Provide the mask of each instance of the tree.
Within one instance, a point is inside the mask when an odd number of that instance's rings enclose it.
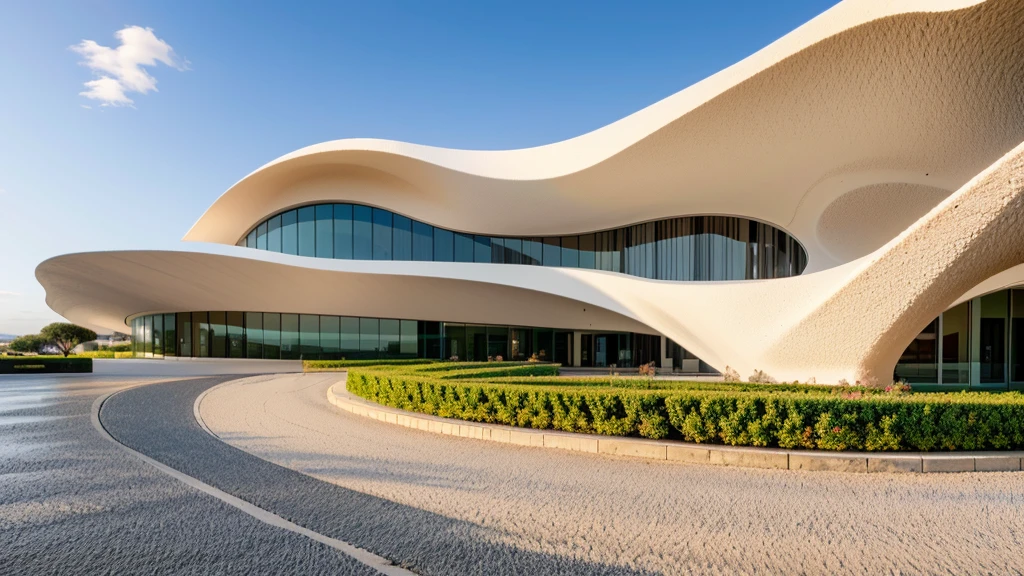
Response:
[[[69,355],[74,347],[83,342],[88,342],[97,338],[96,333],[91,330],[69,323],[52,323],[41,330],[40,335],[59,349],[65,357]]]
[[[42,347],[48,343],[48,340],[39,334],[31,334],[17,337],[9,344],[8,348],[12,351],[26,353],[36,353],[40,351]]]

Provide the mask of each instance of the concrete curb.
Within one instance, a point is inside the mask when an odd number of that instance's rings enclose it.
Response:
[[[916,473],[1021,471],[1024,452],[884,453],[838,452],[721,446],[669,441],[662,441],[516,428],[508,426],[470,422],[414,413],[380,405],[347,393],[344,380],[328,388],[327,399],[331,404],[350,413],[409,428],[441,434],[518,445],[691,463],[756,468],[865,473]]]

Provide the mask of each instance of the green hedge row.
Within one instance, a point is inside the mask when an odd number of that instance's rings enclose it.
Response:
[[[0,374],[49,373],[91,373],[93,369],[92,358],[52,356],[0,356]]]
[[[111,350],[98,350],[94,351],[86,351],[76,354],[77,357],[87,358],[91,358],[95,359],[98,358],[111,359],[115,358],[115,352]]]
[[[888,451],[907,450],[1003,450],[1024,448],[1024,395],[1017,393],[880,394],[854,398],[831,394],[757,390],[712,390],[692,388],[645,390],[583,386],[545,386],[454,381],[400,373],[365,369],[348,372],[348,390],[359,396],[391,407],[450,418],[541,429],[659,439],[673,438],[692,442],[799,449]]]
[[[425,364],[430,364],[435,362],[434,360],[424,359],[385,359],[381,360],[303,360],[303,372],[330,371],[334,371],[347,370],[348,368],[359,367],[410,366]]]

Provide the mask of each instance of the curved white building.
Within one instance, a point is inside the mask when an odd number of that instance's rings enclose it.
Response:
[[[684,371],[737,369],[743,377],[759,369],[778,379],[827,382],[892,377],[945,386],[1008,388],[1024,382],[1024,294],[1010,288],[1024,281],[1023,199],[1024,85],[1024,4],[1017,0],[846,0],[745,60],[618,122],[571,140],[524,150],[470,152],[371,139],[334,141],[305,148],[264,165],[222,194],[184,238],[222,246],[202,252],[105,252],[61,256],[42,263],[36,271],[52,308],[74,322],[134,332],[145,355],[279,358],[413,356],[478,360],[541,358],[579,366],[632,366],[646,361]]]

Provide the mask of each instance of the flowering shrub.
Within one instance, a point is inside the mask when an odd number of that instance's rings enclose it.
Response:
[[[722,374],[725,382],[741,382],[742,378],[738,372],[727,365]]]
[[[777,381],[766,373],[758,369],[748,379],[749,382],[754,383],[758,383],[773,384]]]

